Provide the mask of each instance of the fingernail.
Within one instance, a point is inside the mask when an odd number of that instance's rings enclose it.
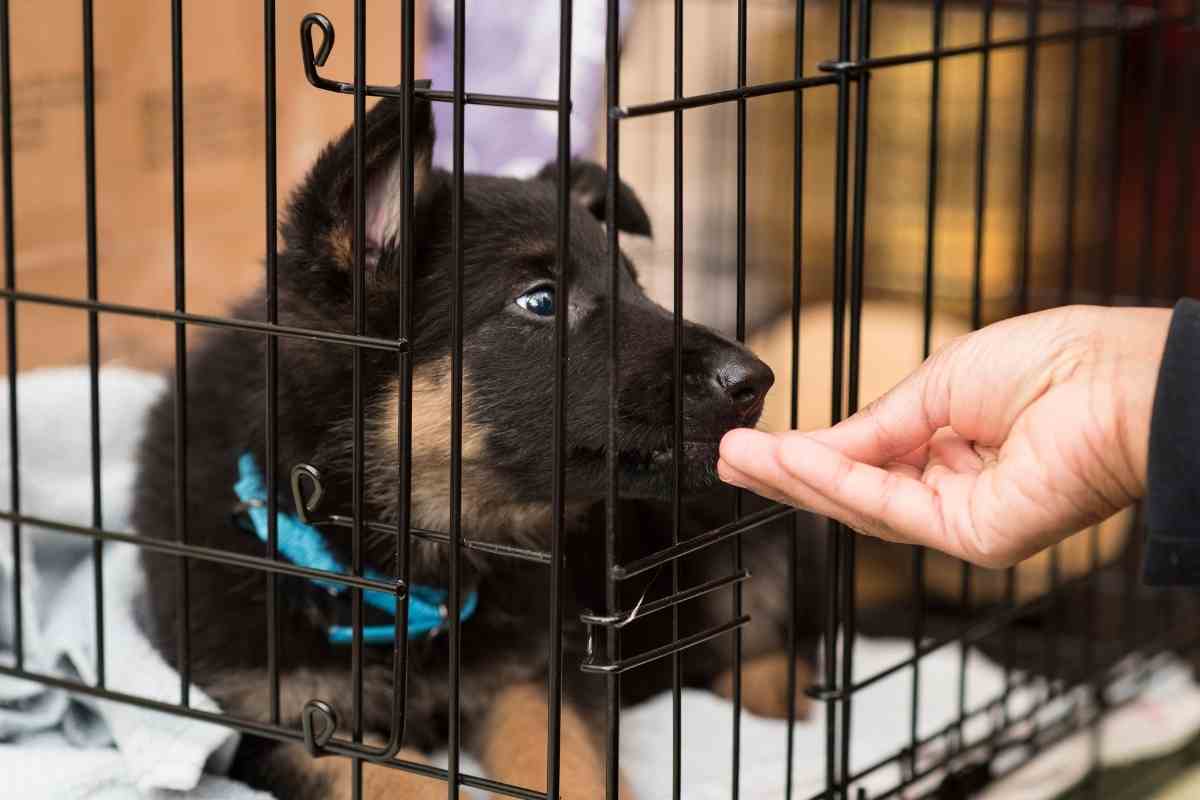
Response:
[[[763,446],[764,441],[770,441],[771,435],[751,429],[736,429],[727,433],[722,440],[720,448],[720,457],[734,467],[740,469],[744,466],[750,466],[754,459],[747,457],[758,447]]]

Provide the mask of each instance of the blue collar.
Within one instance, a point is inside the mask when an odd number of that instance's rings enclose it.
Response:
[[[279,554],[288,561],[299,566],[347,575],[350,571],[336,558],[317,529],[280,510],[277,514],[277,549]],[[448,594],[445,590],[421,585],[409,585],[407,639],[438,635],[444,627],[448,614],[446,606]],[[268,540],[268,526],[267,493],[262,475],[252,455],[246,452],[238,460],[239,477],[234,489],[257,537],[265,544]],[[368,625],[363,626],[363,642],[370,644],[391,644],[395,637],[396,596],[385,592],[363,590],[363,600],[371,607],[387,615],[393,620],[392,624]],[[328,627],[328,640],[334,644],[349,644],[353,637],[353,626],[333,624]],[[309,582],[336,597],[347,593],[350,587],[334,581],[309,578]],[[478,601],[477,593],[473,591],[464,598],[459,617],[465,621],[475,612]],[[364,577],[379,580],[390,579],[368,568]]]

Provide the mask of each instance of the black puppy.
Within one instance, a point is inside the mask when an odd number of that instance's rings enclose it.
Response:
[[[469,539],[547,549],[550,541],[557,172],[553,164],[531,181],[469,175],[464,190],[464,413],[462,436],[462,532]],[[632,192],[622,185],[615,220],[605,220],[605,172],[593,163],[571,167],[569,349],[567,411],[567,580],[562,757],[563,796],[574,799],[604,796],[595,710],[604,697],[603,682],[579,671],[585,645],[579,613],[605,607],[604,552],[608,386],[609,259],[605,223],[648,236],[650,221]],[[145,536],[174,538],[177,513],[186,519],[189,544],[263,556],[261,498],[250,496],[265,458],[264,338],[253,333],[222,331],[210,335],[188,359],[186,508],[175,508],[175,417],[170,397],[155,407],[143,446],[134,520]],[[464,742],[494,778],[533,788],[544,786],[550,575],[545,565],[463,552],[461,715]],[[434,131],[427,102],[413,106],[415,159],[411,525],[417,529],[448,530],[450,510],[450,298],[453,264],[450,175],[429,168]],[[199,560],[188,561],[188,620],[177,619],[181,572],[174,556],[146,552],[148,631],[167,659],[176,663],[181,625],[189,628],[191,678],[231,714],[268,721],[266,581],[261,573]],[[673,318],[644,295],[626,258],[620,278],[619,408],[621,560],[627,561],[671,544]],[[352,139],[349,132],[324,152],[290,202],[278,272],[279,323],[337,332],[352,332]],[[774,377],[766,366],[734,341],[689,322],[684,328],[683,487],[690,497],[682,525],[685,536],[729,522],[733,499],[715,480],[717,445],[726,430],[755,423]],[[279,510],[290,513],[286,468],[304,461],[322,470],[323,508],[348,514],[352,506],[352,357],[346,346],[284,338],[278,344]],[[352,702],[347,593],[337,594],[318,581],[283,576],[279,581],[281,721],[298,729],[304,703],[317,697],[338,707],[346,724]],[[385,99],[367,115],[365,134],[367,248],[365,323],[368,336],[395,339],[400,309],[400,103]],[[761,532],[746,539],[746,564],[758,573],[746,591],[745,608],[758,618],[746,633],[746,707],[763,714],[786,713],[789,661],[782,656],[788,613],[782,538]],[[395,352],[363,351],[365,519],[398,522],[400,370]],[[310,759],[301,746],[247,736],[235,765],[235,776],[288,798],[346,797],[347,763],[342,759]],[[445,743],[448,701],[447,637],[439,628],[410,637],[403,756],[412,759]],[[381,638],[365,645],[362,712],[368,743],[388,738],[393,698],[391,616],[364,602]],[[685,653],[684,680],[730,693],[728,635]],[[423,611],[437,608],[448,581],[448,549],[438,542],[413,542],[410,583],[432,591]],[[366,772],[367,797],[441,797],[445,787],[403,770],[372,768]],[[729,595],[717,592],[680,607],[681,636],[731,619]],[[731,574],[729,549],[718,546],[680,563],[682,587]],[[333,562],[350,564],[350,536],[344,528],[297,531],[281,520],[280,542],[305,535]],[[622,636],[628,654],[671,641],[669,612],[632,623]],[[623,683],[627,702],[671,685],[667,659],[629,673]],[[375,532],[364,535],[364,564],[378,574],[390,574],[395,538]],[[670,590],[666,573],[626,586],[624,608]],[[261,294],[239,308],[240,317],[261,319],[265,303]]]

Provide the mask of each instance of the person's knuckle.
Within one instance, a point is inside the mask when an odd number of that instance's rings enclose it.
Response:
[[[887,410],[881,399],[874,400],[863,409],[863,416],[871,427],[875,438],[882,450],[890,452],[896,437],[888,418]]]
[[[852,479],[855,467],[855,463],[845,458],[839,458],[834,467],[833,472],[830,478],[830,483],[832,492],[835,496],[844,497],[847,493],[849,484]]]
[[[902,477],[896,472],[885,472],[880,485],[876,509],[876,515],[881,521],[890,520],[895,510],[894,506],[902,487]]]

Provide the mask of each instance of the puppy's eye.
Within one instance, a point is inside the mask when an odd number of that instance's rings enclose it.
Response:
[[[534,289],[518,297],[515,302],[521,308],[535,315],[545,317],[553,316],[555,312],[555,296],[553,288],[542,286]]]

